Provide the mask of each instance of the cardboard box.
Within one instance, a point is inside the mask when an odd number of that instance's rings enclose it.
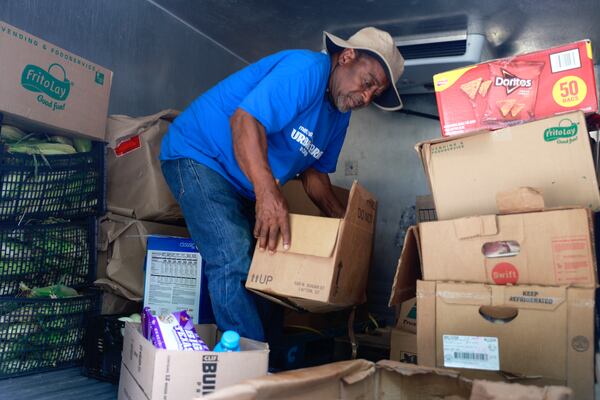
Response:
[[[416,298],[412,298],[401,303],[399,310],[396,326],[396,328],[409,332],[416,333],[417,308],[416,307]]]
[[[121,377],[118,396],[119,400],[127,399],[140,400],[187,400],[204,395],[251,378],[256,378],[267,374],[269,349],[267,344],[243,338],[240,342],[241,351],[226,353],[182,351],[158,349],[142,335],[140,324],[126,323],[122,359]],[[211,349],[214,345],[216,340],[216,327],[212,325],[201,325],[196,327],[198,333]]]
[[[144,262],[146,254],[147,239],[148,235],[160,235],[182,237],[189,237],[189,233],[185,227],[142,221],[109,213],[101,220],[99,238],[99,253],[105,253],[98,257],[107,261],[107,266],[99,266],[100,269],[105,268],[107,278],[120,285],[126,290],[117,293],[135,301],[141,301],[144,294]]]
[[[418,311],[418,346],[419,364],[432,367],[466,368],[464,374],[493,379],[500,379],[505,376],[532,378],[525,381],[538,385],[564,385],[572,388],[577,399],[593,399],[594,381],[594,309],[595,289],[587,288],[528,286],[509,286],[419,281],[417,287]]]
[[[549,49],[486,62],[434,75],[433,79],[443,136],[450,136],[485,129],[492,130],[532,120],[576,110],[592,113],[598,111],[598,101],[594,71],[591,41],[583,40]]]
[[[309,368],[285,372],[247,381],[216,392],[206,397],[206,400],[269,400],[273,399],[300,400],[331,399],[349,400],[353,399],[376,400],[437,400],[441,399],[466,400],[504,400],[508,398],[534,400],[567,400],[572,398],[571,390],[564,387],[555,387],[537,388],[523,385],[498,383],[477,380],[473,381],[463,377],[458,371],[428,368],[386,360],[379,361],[377,364],[361,359],[350,361],[345,361]]]
[[[420,156],[431,187],[438,219],[443,220],[476,215],[498,214],[496,202],[497,193],[525,186],[540,190],[548,208],[568,206],[588,207],[595,210],[600,208],[600,196],[584,115],[580,111],[490,132],[482,132],[459,137],[440,139],[417,144],[416,149]]]
[[[412,332],[408,332],[401,329],[393,328],[391,331],[390,356],[389,355],[390,360],[406,363],[417,364],[418,360],[417,353],[417,334]]]
[[[421,223],[418,228],[423,279],[429,281],[457,281],[499,284],[569,285],[583,287],[595,287],[597,280],[592,214],[589,209],[578,208],[504,215],[490,215]]]
[[[182,212],[177,202],[174,198],[163,176],[160,165],[159,156],[162,138],[168,130],[172,121],[180,113],[175,110],[164,110],[153,115],[135,118],[123,115],[111,115],[108,119],[106,137],[109,149],[107,156],[107,207],[109,211],[136,219],[184,225]]]
[[[113,73],[107,69],[91,62],[8,24],[0,21],[0,79],[0,111],[4,116],[3,123],[15,125],[31,130],[51,133],[81,135],[100,141],[105,139],[106,120]]]
[[[184,238],[149,236],[147,240],[147,251],[145,261],[144,307],[148,307],[154,315],[166,314],[178,311],[185,310],[191,318],[194,323],[201,323],[206,316],[208,308],[207,304],[200,304],[208,301],[207,293],[203,293],[207,288],[207,284],[203,280],[202,258],[192,239]]]
[[[389,303],[389,307],[394,307],[398,308],[403,302],[416,297],[416,284],[417,280],[421,279],[421,267],[419,238],[417,229],[414,225],[408,228],[405,236],[401,254],[397,265],[392,286]]]
[[[255,251],[246,283],[247,288],[257,293],[287,306],[318,312],[325,312],[363,303],[366,299],[366,286],[371,257],[377,207],[377,200],[355,181],[349,193],[337,187],[337,196],[347,204],[345,217],[341,219],[323,217],[304,191],[300,181],[295,180],[282,187],[290,209],[291,245],[290,249],[284,253],[280,237],[277,253],[270,255],[266,252]]]

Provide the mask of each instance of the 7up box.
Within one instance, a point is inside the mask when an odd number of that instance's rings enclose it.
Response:
[[[58,133],[67,133],[86,136],[92,139],[104,140],[110,90],[112,79],[112,72],[104,68],[65,50],[5,23],[0,20],[0,112],[3,116],[3,123],[13,124],[31,130]]]
[[[492,130],[571,111],[580,110],[589,113],[598,112],[598,100],[595,81],[591,42],[587,40],[581,41],[544,50],[491,61],[437,74],[433,78],[443,136],[450,136],[485,129]]]
[[[519,187],[534,187],[542,192],[546,207],[582,206],[596,210],[600,209],[600,197],[584,112],[577,111],[490,132],[486,131],[419,143],[416,148],[421,158],[431,187],[438,218],[442,220],[481,215],[499,214],[496,199],[497,193],[510,191]],[[512,236],[505,239],[518,240]]]

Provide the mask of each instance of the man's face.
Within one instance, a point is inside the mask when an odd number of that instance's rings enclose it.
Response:
[[[340,53],[337,61],[338,65],[333,70],[329,86],[330,93],[337,109],[344,113],[350,110],[367,106],[369,104],[388,87],[389,82],[382,66],[376,59],[364,54],[360,56],[353,49],[346,49]]]

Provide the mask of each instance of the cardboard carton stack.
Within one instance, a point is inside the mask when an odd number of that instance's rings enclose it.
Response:
[[[430,367],[459,368],[469,377],[526,382],[537,385],[565,385],[573,389],[576,398],[593,398],[594,378],[594,314],[597,274],[592,211],[600,210],[600,197],[584,112],[596,112],[598,108],[589,42],[585,41],[507,60],[498,60],[438,75],[434,79],[444,138],[419,143],[416,147],[429,181],[439,221],[423,222],[408,230],[394,282],[390,304],[398,306],[414,294],[416,279],[418,364]],[[578,96],[563,97],[559,89],[571,86]],[[468,104],[455,99],[460,91],[469,99]],[[452,117],[465,120],[449,122]],[[503,110],[510,102],[511,110]]]

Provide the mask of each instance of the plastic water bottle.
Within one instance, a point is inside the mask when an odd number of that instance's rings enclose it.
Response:
[[[236,352],[240,351],[239,343],[240,341],[240,336],[237,332],[230,330],[224,332],[219,343],[215,347],[213,351],[216,352]]]

